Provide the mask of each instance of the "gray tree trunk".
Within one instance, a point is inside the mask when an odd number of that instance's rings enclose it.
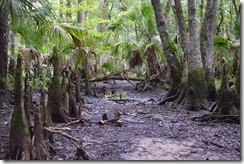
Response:
[[[208,87],[208,94],[211,94],[213,89],[214,89],[214,83],[213,79],[214,75],[213,66],[214,59],[213,54],[213,42],[215,26],[215,21],[217,9],[217,0],[208,0],[207,3],[205,15],[202,24],[200,34],[200,47],[203,64],[206,76],[207,83]]]
[[[160,2],[160,0],[151,0],[152,5],[154,9],[156,23],[157,27],[161,40],[164,53],[167,62],[170,68],[170,72],[172,79],[171,86],[171,90],[168,94],[167,96],[171,96],[175,94],[176,90],[174,89],[180,84],[181,80],[181,77],[182,69],[174,51],[172,47],[171,48],[168,42],[169,38],[168,35],[164,16],[162,10],[162,6]]]
[[[170,11],[170,9],[172,5],[172,0],[168,0],[165,8],[165,15],[164,13],[166,20],[168,18]]]
[[[79,23],[83,22],[84,16],[84,12],[81,10],[80,9],[77,13],[77,22]],[[82,1],[83,0],[78,0],[78,5],[80,5]]]
[[[199,32],[196,17],[196,2],[191,0],[188,0],[188,15],[189,35],[189,56],[187,61],[188,77],[188,87],[187,104],[187,108],[189,109],[193,109],[198,108],[203,104],[201,104],[206,98],[207,91],[205,74],[202,62],[200,47]]]
[[[184,20],[183,12],[181,2],[181,0],[174,0],[175,6],[175,11],[177,12],[175,12],[179,29],[180,36],[180,40],[182,45],[183,53],[184,51],[184,56],[187,57],[188,55],[188,38],[186,30],[186,28]]]

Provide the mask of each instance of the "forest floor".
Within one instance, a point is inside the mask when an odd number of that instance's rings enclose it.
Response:
[[[62,131],[82,141],[86,152],[96,160],[241,160],[241,128],[240,124],[210,121],[206,122],[193,121],[191,118],[204,115],[210,112],[206,111],[190,111],[184,110],[181,106],[170,103],[163,105],[156,105],[160,98],[163,98],[167,92],[165,89],[157,87],[149,89],[143,92],[136,91],[132,85],[123,81],[117,81],[117,83],[101,83],[97,88],[98,97],[84,96],[85,103],[83,108],[82,115],[89,122],[64,126],[64,124],[52,124],[52,127],[60,127]],[[4,98],[0,96],[2,102],[0,108],[0,159],[7,160],[8,149],[9,145],[9,137],[10,119],[13,108],[11,95],[5,95]],[[75,160],[76,148],[71,141],[58,134],[54,134],[53,150],[50,155],[50,160]],[[120,127],[115,124],[99,124],[103,114],[107,113],[109,119],[113,118],[116,111],[122,113],[119,122]],[[38,99],[38,94],[33,97]]]

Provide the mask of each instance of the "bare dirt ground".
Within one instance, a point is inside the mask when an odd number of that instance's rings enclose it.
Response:
[[[208,111],[190,111],[184,110],[181,106],[170,103],[160,106],[155,104],[168,92],[161,88],[154,88],[141,92],[136,92],[131,84],[119,80],[116,84],[111,83],[107,84],[103,83],[99,85],[98,92],[98,97],[90,97],[84,96],[85,104],[82,114],[90,123],[86,122],[63,127],[63,124],[52,124],[52,127],[60,127],[64,129],[62,131],[74,137],[82,140],[86,152],[96,160],[241,160],[241,145],[240,147],[241,137],[240,124],[236,124],[223,122],[202,122],[192,121],[191,118],[208,113]],[[7,160],[8,150],[8,142],[10,122],[10,118],[13,108],[11,95],[6,95],[1,99],[0,114],[0,159]],[[76,147],[67,139],[58,134],[54,134],[53,150],[50,154],[50,160],[74,160],[76,153]],[[116,126],[112,124],[99,124],[103,114],[107,113],[109,119],[113,119],[115,111],[121,112],[120,126]]]

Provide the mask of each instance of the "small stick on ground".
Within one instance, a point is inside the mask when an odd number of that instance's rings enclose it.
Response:
[[[43,129],[49,132],[59,134],[68,139],[77,147],[76,158],[77,160],[80,156],[85,160],[93,160],[93,158],[89,156],[85,150],[84,149],[83,144],[81,140],[73,137],[66,133],[59,131],[53,130],[49,128],[46,127],[44,128]]]

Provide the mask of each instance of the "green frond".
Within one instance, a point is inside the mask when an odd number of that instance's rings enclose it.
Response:
[[[213,38],[215,39],[213,41],[214,45],[222,45],[220,46],[228,47],[229,44],[228,40],[222,37],[217,36]]]
[[[113,64],[114,63],[112,63],[108,61],[109,62],[104,62],[101,67],[102,68],[108,70],[106,71],[111,71],[115,70],[115,68]]]
[[[71,24],[65,23],[60,23],[60,24],[59,26],[66,31],[66,32],[80,41],[81,41],[82,38],[85,32],[85,29],[80,27],[69,25]]]

